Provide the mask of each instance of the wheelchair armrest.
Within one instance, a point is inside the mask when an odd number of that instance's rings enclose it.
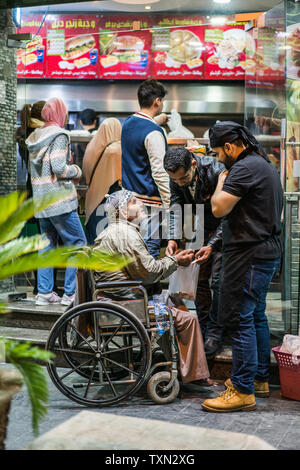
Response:
[[[133,287],[138,287],[142,286],[142,281],[135,280],[137,281],[122,281],[102,282],[98,282],[95,284],[95,288],[98,289],[114,288]]]

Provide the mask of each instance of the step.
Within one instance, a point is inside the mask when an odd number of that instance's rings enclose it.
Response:
[[[16,340],[22,343],[31,342],[32,346],[36,346],[41,349],[45,349],[46,343],[49,336],[49,330],[33,329],[26,328],[4,327],[0,327],[0,336],[3,336],[8,339],[12,340]],[[59,367],[69,367],[65,360],[60,352],[56,352],[56,357],[57,363]],[[44,365],[46,364],[44,362],[36,361]]]
[[[11,302],[9,306],[10,311],[6,314],[0,316],[0,326],[7,326],[19,328],[40,329],[51,329],[53,325],[57,320],[65,311],[67,307],[59,304],[42,306],[37,306],[33,298],[29,298],[21,301]]]

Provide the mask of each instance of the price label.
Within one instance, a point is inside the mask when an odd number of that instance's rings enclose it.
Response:
[[[65,30],[48,30],[47,33],[47,55],[55,56],[64,55],[65,53]]]

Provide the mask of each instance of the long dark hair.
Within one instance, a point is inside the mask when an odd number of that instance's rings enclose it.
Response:
[[[19,152],[22,159],[28,170],[28,159],[29,157],[27,147],[25,142],[29,135],[37,128],[32,125],[32,119],[36,119],[42,121],[41,113],[46,101],[39,101],[32,104],[25,104],[20,112],[20,126],[17,130],[16,137],[17,142],[19,146]]]

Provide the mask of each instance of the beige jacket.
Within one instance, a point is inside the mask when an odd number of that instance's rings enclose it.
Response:
[[[177,261],[175,257],[171,256],[166,256],[160,260],[156,260],[151,256],[145,243],[137,227],[129,222],[120,220],[109,225],[96,239],[94,249],[104,251],[111,254],[116,253],[127,257],[131,257],[133,261],[120,271],[114,272],[110,272],[94,271],[95,282],[100,281],[105,282],[110,281],[133,280],[141,280],[145,286],[149,286],[172,274],[177,268]]]
[[[85,224],[87,224],[91,215],[103,200],[113,184],[118,181],[121,181],[121,123],[115,118],[108,118],[103,121],[95,135],[87,146],[83,160],[83,172],[86,182],[89,186],[86,194],[85,205],[85,211],[86,217]],[[97,166],[91,182],[90,179],[94,168],[101,154],[102,156]]]

